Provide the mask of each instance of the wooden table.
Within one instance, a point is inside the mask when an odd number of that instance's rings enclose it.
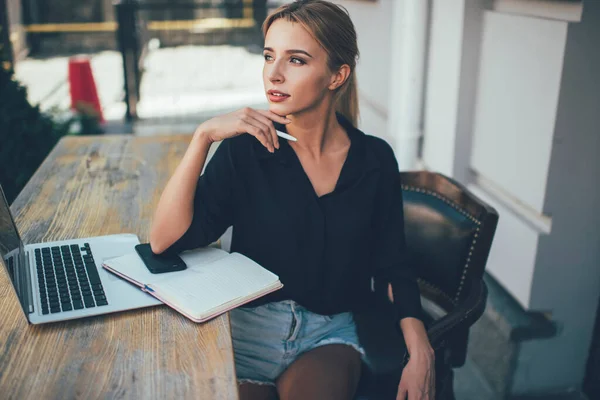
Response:
[[[161,306],[65,322],[33,326],[28,324],[13,292],[4,267],[0,270],[0,399],[87,399],[106,398],[149,399],[153,398],[238,399],[228,316],[224,315],[204,324],[195,324],[166,306]],[[148,241],[151,219],[161,192],[185,151],[191,136],[143,137],[109,136],[66,137],[61,140],[11,206],[25,243],[129,232],[137,234],[142,242]]]

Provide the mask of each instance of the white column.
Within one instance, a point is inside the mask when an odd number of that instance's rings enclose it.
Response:
[[[415,169],[418,155],[418,145],[422,132],[423,81],[425,70],[426,40],[428,25],[427,21],[429,2],[425,0],[403,0],[394,2],[392,26],[391,61],[388,136],[393,139],[394,148],[401,170]]]

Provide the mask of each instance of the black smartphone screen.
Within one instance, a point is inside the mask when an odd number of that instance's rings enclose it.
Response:
[[[135,248],[138,254],[150,272],[154,274],[164,273],[185,270],[187,267],[183,260],[178,255],[172,254],[157,254],[153,253],[149,243],[135,245]]]

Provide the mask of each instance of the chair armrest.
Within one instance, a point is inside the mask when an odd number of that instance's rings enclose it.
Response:
[[[432,347],[437,350],[443,346],[447,338],[457,331],[467,329],[477,321],[481,316],[485,309],[487,297],[487,288],[482,279],[475,279],[469,281],[469,296],[458,306],[443,317],[433,322],[427,331],[430,342]]]
[[[464,302],[438,320],[436,320],[427,328],[427,333],[431,346],[436,353],[444,347],[447,341],[454,333],[462,330],[466,330],[480,318],[485,309],[487,297],[487,287],[482,279],[477,279],[466,283],[470,286],[469,295]],[[405,351],[402,363],[405,367],[410,358],[408,351]]]

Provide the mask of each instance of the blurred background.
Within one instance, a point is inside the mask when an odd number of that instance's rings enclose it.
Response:
[[[598,314],[600,291],[600,161],[600,0],[334,0],[348,9],[357,29],[361,56],[357,70],[361,110],[360,129],[385,139],[393,146],[402,170],[428,169],[453,177],[499,210],[500,219],[485,278],[490,290],[485,314],[471,329],[467,364],[456,371],[456,397],[462,399],[600,399],[600,321]],[[0,180],[11,202],[60,137],[69,134],[109,134],[158,135],[190,133],[207,118],[245,106],[267,108],[261,76],[263,39],[260,27],[267,13],[286,1],[261,0],[0,0],[0,53],[3,59],[0,80]]]
[[[13,51],[16,57],[15,76],[28,90],[28,99],[45,111],[55,107],[69,108],[71,100],[69,96],[68,64],[71,56],[84,54],[90,59],[104,117],[109,123],[108,129],[124,120],[138,122],[129,129],[169,124],[169,133],[179,124],[197,124],[198,117],[246,105],[265,105],[262,89],[262,36],[260,25],[267,12],[266,0],[171,1],[153,0],[144,1],[80,0],[4,0],[9,10]],[[183,132],[189,132],[194,126],[176,127]],[[139,128],[135,133],[146,133],[145,129]]]

